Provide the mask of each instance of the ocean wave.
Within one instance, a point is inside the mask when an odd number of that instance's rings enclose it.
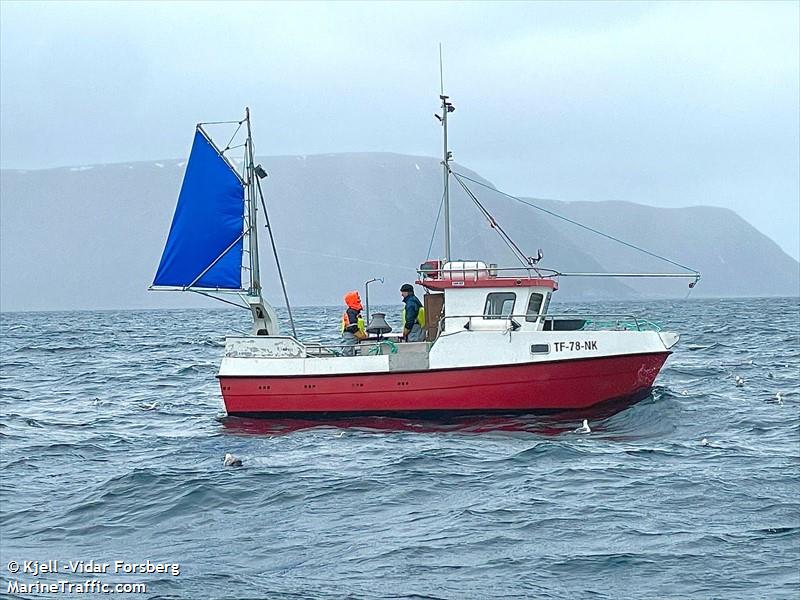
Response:
[[[455,598],[789,597],[800,585],[795,552],[799,540],[797,486],[800,357],[792,318],[765,324],[758,314],[794,314],[796,302],[776,300],[734,304],[712,301],[648,304],[655,316],[685,334],[660,374],[649,398],[553,415],[491,415],[436,419],[371,418],[269,421],[224,417],[216,377],[224,337],[242,317],[226,311],[132,311],[71,313],[66,328],[63,315],[4,315],[0,399],[0,516],[3,557],[171,560],[186,566],[176,580],[148,580],[152,597],[180,595],[191,587],[210,597],[339,598],[428,597]],[[331,334],[319,315],[337,318],[337,311],[300,307],[296,322],[308,338]],[[222,465],[227,451],[243,459],[241,469]],[[591,434],[574,433],[584,418],[590,422]],[[744,378],[744,387],[735,386],[733,373]]]

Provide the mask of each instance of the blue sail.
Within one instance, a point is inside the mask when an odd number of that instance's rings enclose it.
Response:
[[[223,158],[202,132],[197,129],[170,230],[153,285],[158,286],[188,286],[202,288],[241,289],[241,274],[243,247],[244,195],[243,183],[238,175]]]

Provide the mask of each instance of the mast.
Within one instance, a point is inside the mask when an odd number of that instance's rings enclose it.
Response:
[[[246,119],[247,129],[245,179],[247,183],[247,204],[249,231],[250,285],[249,294],[261,298],[260,271],[257,232],[257,205],[254,157],[249,107],[246,107]]]
[[[249,107],[246,107],[246,119],[247,129],[245,178],[249,234],[250,286],[246,300],[249,305],[253,318],[253,335],[279,335],[279,324],[276,313],[271,305],[263,299],[261,292],[259,254],[257,232],[257,204],[260,187],[257,177],[266,177],[264,170],[255,164]],[[292,320],[292,327],[294,332],[294,325]],[[283,283],[282,273],[281,282]]]
[[[447,132],[447,117],[448,107],[447,96],[443,94],[439,96],[442,101],[442,109],[443,113],[442,117],[443,133],[443,159],[442,163],[443,167],[444,205],[444,234],[445,252],[444,259],[445,263],[450,262],[451,256],[450,233],[449,185],[449,162],[451,154],[448,149]]]
[[[442,49],[440,43],[440,93],[442,116],[435,115],[439,118],[443,127],[443,159],[442,163],[443,167],[444,227],[444,240],[445,246],[444,263],[451,261],[450,228],[449,191],[449,176],[450,172],[449,163],[452,158],[452,154],[448,149],[448,134],[447,125],[448,113],[455,111],[454,105],[448,101],[449,97],[444,94],[442,56]]]

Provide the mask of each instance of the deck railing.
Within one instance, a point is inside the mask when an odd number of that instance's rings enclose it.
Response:
[[[461,315],[445,315],[440,320],[440,327],[444,327],[444,322],[448,319],[467,319],[466,326],[471,326],[474,319],[483,323],[501,321],[508,321],[510,329],[515,329],[514,322],[519,329],[523,323],[554,322],[560,320],[582,320],[586,322],[575,331],[595,331],[599,330],[630,331],[661,331],[661,327],[649,320],[630,314],[595,314],[564,313],[560,314],[534,315],[519,314],[505,315],[487,315],[483,314]]]
[[[320,358],[342,356],[344,348],[353,348],[358,349],[357,356],[375,355],[383,353],[383,348],[386,348],[389,353],[396,353],[397,349],[396,342],[391,339],[368,338],[360,341],[355,345],[341,344],[322,342],[304,342],[307,357]]]
[[[488,316],[483,314],[461,315],[446,315],[439,320],[441,329],[447,319],[467,319],[466,329],[470,329],[474,320],[482,323],[506,321],[508,330],[520,329],[523,323],[537,324],[541,322],[564,320],[580,320],[584,321],[583,325],[571,331],[661,331],[661,327],[654,322],[632,314],[604,313],[561,313],[557,314],[538,315],[534,320],[528,321],[529,314],[515,314],[504,316]],[[322,358],[341,356],[344,349],[352,346],[345,344],[329,342],[303,342],[307,357]],[[361,341],[354,347],[358,349],[357,355],[362,356],[380,353],[381,344],[395,344],[390,340],[378,340],[376,337]],[[556,326],[552,325],[551,330]]]
[[[467,280],[467,276],[474,280],[489,278],[495,278],[499,275],[535,278],[552,278],[560,275],[557,271],[535,267],[498,267],[493,264],[478,266],[473,262],[469,262],[461,267],[445,269],[434,267],[417,269],[418,276],[422,280],[426,279],[445,280]],[[432,274],[437,274],[433,278]]]
[[[471,329],[474,321],[482,323],[506,323],[505,329],[512,331],[520,329],[523,323],[537,324],[549,322],[554,323],[561,320],[584,321],[578,327],[556,330],[555,325],[551,325],[550,330],[561,331],[596,331],[601,330],[624,331],[662,331],[660,326],[646,319],[630,314],[598,313],[587,314],[581,313],[563,313],[532,316],[519,314],[496,316],[481,314],[443,316],[439,321],[440,331],[444,329],[445,322],[449,319],[465,320],[464,329]],[[323,341],[301,342],[290,336],[282,336],[279,340],[290,340],[302,348],[306,357],[315,358],[325,358],[342,356],[344,349],[354,347],[347,344]],[[395,353],[399,350],[394,339],[369,338],[360,342],[355,346],[357,356],[365,356],[386,353]]]
[[[473,281],[483,278],[496,278],[500,275],[503,276],[554,279],[562,277],[589,277],[612,278],[686,278],[695,280],[689,283],[689,287],[693,288],[700,279],[700,273],[693,271],[686,273],[630,273],[608,272],[565,272],[533,266],[499,267],[493,263],[477,266],[475,260],[456,268],[445,269],[432,266],[416,269],[420,280],[430,279],[439,280],[466,280],[468,274]],[[442,276],[447,273],[447,277]]]

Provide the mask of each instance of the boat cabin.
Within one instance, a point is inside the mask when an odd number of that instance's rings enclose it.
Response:
[[[553,292],[559,287],[554,279],[539,276],[535,269],[498,269],[496,265],[475,261],[453,261],[442,264],[438,261],[429,261],[420,266],[420,278],[416,283],[426,288],[427,292],[424,297],[429,341],[434,341],[440,333],[449,333],[460,329],[494,331],[517,330],[537,331],[548,328],[552,322],[544,320]]]

